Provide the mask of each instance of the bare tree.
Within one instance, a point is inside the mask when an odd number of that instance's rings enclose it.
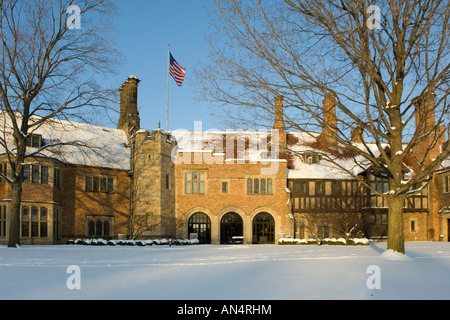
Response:
[[[134,240],[142,236],[146,233],[153,230],[160,224],[157,220],[157,216],[150,212],[142,214],[135,214],[130,216],[129,223],[129,230],[130,238]]]
[[[216,0],[216,5],[212,11],[213,29],[210,40],[212,62],[202,69],[198,77],[200,98],[228,108],[227,118],[255,125],[265,123],[270,126],[275,112],[272,101],[275,95],[283,95],[285,103],[285,119],[287,128],[311,133],[316,128],[326,128],[327,145],[322,151],[321,158],[339,167],[339,162],[335,153],[326,151],[339,149],[356,154],[354,168],[374,168],[389,181],[389,191],[385,193],[373,192],[387,198],[389,209],[389,230],[388,249],[404,253],[403,206],[406,197],[415,191],[413,186],[432,177],[434,171],[449,154],[448,141],[436,154],[448,128],[450,62],[449,30],[450,2],[438,0],[416,1],[381,1],[353,0],[330,1],[300,0],[256,1]],[[338,118],[336,125],[327,121],[321,101],[330,96],[334,99]],[[415,160],[415,172],[407,178],[404,174],[404,159],[412,156]],[[341,166],[368,188],[372,187],[352,170]],[[360,144],[352,143],[350,137],[353,130],[359,131]]]
[[[32,156],[36,156],[44,149],[49,150],[60,143],[50,143],[30,153],[27,151],[26,140],[32,133],[51,119],[85,119],[89,108],[106,110],[112,91],[101,89],[94,79],[96,74],[112,72],[116,63],[116,51],[106,31],[112,26],[109,20],[114,10],[112,3],[107,0],[85,0],[79,1],[61,0],[57,1],[37,0],[2,0],[0,4],[0,39],[1,43],[0,64],[0,103],[2,114],[3,133],[0,137],[0,145],[7,155],[8,160],[12,173],[11,177],[1,176],[11,184],[12,198],[10,214],[10,228],[8,246],[12,247],[19,243],[19,221],[23,174],[22,169],[25,159]]]

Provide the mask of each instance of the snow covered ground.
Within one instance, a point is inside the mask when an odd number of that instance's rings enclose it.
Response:
[[[117,299],[208,300],[276,300],[331,299],[450,299],[450,243],[411,242],[406,244],[407,256],[401,256],[385,250],[386,243],[372,243],[368,246],[262,245],[244,245],[152,246],[148,247],[124,246],[117,247],[72,245],[50,246],[27,246],[17,249],[0,246],[0,299]],[[81,288],[68,289],[67,282],[72,285],[79,283]],[[79,272],[70,270],[68,266],[79,266]]]

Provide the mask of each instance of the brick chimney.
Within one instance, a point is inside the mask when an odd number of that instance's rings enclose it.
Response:
[[[435,99],[435,93],[433,92],[423,96],[415,98],[412,102],[415,107],[415,111],[416,129],[421,135],[429,132],[435,125],[435,105],[434,107]],[[423,121],[422,124],[419,122]]]
[[[363,143],[364,137],[364,130],[362,127],[358,126],[356,127],[351,129],[351,142],[354,143]]]
[[[433,91],[422,96],[415,98],[412,102],[415,107],[416,133],[420,136],[429,135],[420,140],[413,149],[413,151],[418,160],[425,165],[428,163],[440,153],[440,147],[441,143],[445,142],[445,136],[437,140],[436,141],[436,136],[443,130],[442,127],[436,127],[435,114],[435,94]]]
[[[337,145],[337,138],[336,140],[337,132],[337,127],[336,104],[336,97],[334,93],[327,93],[323,101],[323,124],[322,129],[321,140],[325,142],[329,147],[333,147]]]
[[[275,121],[273,127],[274,130],[278,130],[279,136],[279,149],[280,151],[286,149],[287,145],[286,129],[285,126],[284,118],[283,101],[284,99],[282,95],[276,95],[275,100]]]
[[[137,76],[130,76],[123,84],[119,90],[120,94],[120,115],[117,128],[124,130],[127,135],[128,139],[138,130],[140,129],[140,119],[138,110],[137,105],[137,97],[138,85],[140,81]]]

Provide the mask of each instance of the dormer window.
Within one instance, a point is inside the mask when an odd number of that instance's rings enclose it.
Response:
[[[305,153],[305,162],[308,164],[318,164],[320,159],[318,155],[313,153]]]
[[[40,148],[42,145],[42,135],[36,134],[31,134],[26,137],[26,145],[27,147]]]

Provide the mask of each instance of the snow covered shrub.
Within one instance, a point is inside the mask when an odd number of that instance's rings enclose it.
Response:
[[[111,246],[116,246],[117,242],[117,240],[110,240],[106,243]]]
[[[278,242],[279,245],[290,245],[309,244],[316,244],[316,240],[314,239],[300,239],[284,238],[280,238]]]
[[[145,247],[143,246],[162,245],[194,245],[199,244],[199,239],[194,239],[190,240],[177,238],[178,239],[167,239],[129,240],[106,240],[101,238],[97,239],[91,238],[87,238],[85,239],[69,239],[67,242],[68,245],[92,245],[107,246],[138,246]]]
[[[347,244],[352,245],[367,245],[369,244],[369,240],[365,238],[350,238]]]
[[[325,245],[345,245],[347,244],[345,239],[343,238],[335,239],[337,238],[326,238],[322,240],[322,244]]]
[[[351,238],[347,241],[343,238],[325,238],[320,241],[320,245],[369,245],[369,240],[365,238]],[[318,243],[316,239],[300,239],[284,238],[280,238],[278,242],[279,245],[309,245]]]

